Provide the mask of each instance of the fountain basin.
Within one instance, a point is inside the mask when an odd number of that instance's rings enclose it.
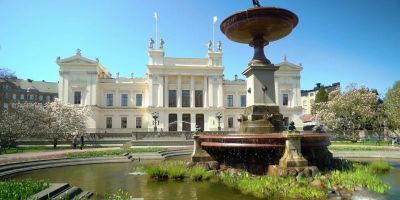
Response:
[[[280,8],[272,7],[258,7],[239,12],[232,15],[227,18],[222,22],[220,27],[222,32],[230,39],[236,42],[248,44],[252,43],[255,37],[262,37],[266,41],[271,42],[282,38],[286,36],[295,28],[298,23],[298,17],[292,12],[288,10]]]

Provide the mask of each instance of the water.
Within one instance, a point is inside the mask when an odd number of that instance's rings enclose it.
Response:
[[[225,186],[216,182],[201,182],[183,181],[179,182],[173,181],[159,182],[149,179],[147,175],[129,175],[136,172],[131,169],[139,164],[125,163],[116,163],[114,164],[106,164],[84,165],[44,169],[19,174],[13,177],[15,179],[24,179],[28,178],[40,180],[47,180],[54,183],[69,183],[72,185],[80,187],[84,190],[95,192],[95,199],[102,199],[107,194],[111,194],[116,193],[119,189],[123,189],[135,198],[143,198],[146,200],[166,199],[187,200],[208,200],[212,199],[229,200],[255,200],[256,198],[244,195]]]
[[[244,195],[237,191],[229,188],[217,182],[201,182],[183,181],[179,182],[173,181],[159,182],[149,179],[147,175],[140,175],[140,171],[133,171],[134,166],[150,164],[149,162],[142,162],[140,163],[123,163],[107,164],[85,165],[63,167],[38,170],[19,174],[12,177],[15,179],[23,179],[30,178],[40,180],[47,180],[54,183],[68,183],[80,187],[85,190],[95,192],[95,199],[101,199],[107,194],[111,194],[116,193],[119,189],[123,189],[135,198],[144,198],[145,200],[162,199],[191,200],[207,200],[211,199],[228,200],[254,200],[258,199],[250,196]],[[400,195],[400,159],[395,160],[387,160],[393,168],[390,173],[383,176],[382,179],[392,187],[385,195],[370,194],[368,199],[399,199]],[[138,173],[136,176],[129,173]],[[370,160],[362,159],[365,162]]]

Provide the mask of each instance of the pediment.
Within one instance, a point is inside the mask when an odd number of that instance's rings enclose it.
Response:
[[[83,64],[91,64],[95,65],[99,63],[98,62],[81,56],[77,55],[75,56],[74,56],[67,58],[58,60],[57,63],[62,64],[78,64],[76,65]]]
[[[300,71],[304,68],[300,66],[286,61],[282,62],[277,64],[276,65],[280,67],[279,70],[284,71]]]

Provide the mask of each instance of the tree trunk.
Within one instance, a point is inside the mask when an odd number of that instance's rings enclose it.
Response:
[[[53,145],[54,150],[57,146],[57,144],[58,140],[55,138],[54,137],[53,144]]]

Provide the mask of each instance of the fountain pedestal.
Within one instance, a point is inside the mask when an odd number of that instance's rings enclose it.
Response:
[[[284,136],[286,138],[284,155],[282,157],[279,162],[279,167],[283,168],[294,167],[304,167],[308,165],[308,161],[304,158],[301,152],[301,141],[302,135],[299,133],[292,133],[288,132],[290,133],[285,133]]]
[[[191,157],[191,161],[195,163],[205,162],[212,161],[213,161],[212,157],[201,147],[201,141],[199,137],[199,135],[194,135],[194,149]]]

